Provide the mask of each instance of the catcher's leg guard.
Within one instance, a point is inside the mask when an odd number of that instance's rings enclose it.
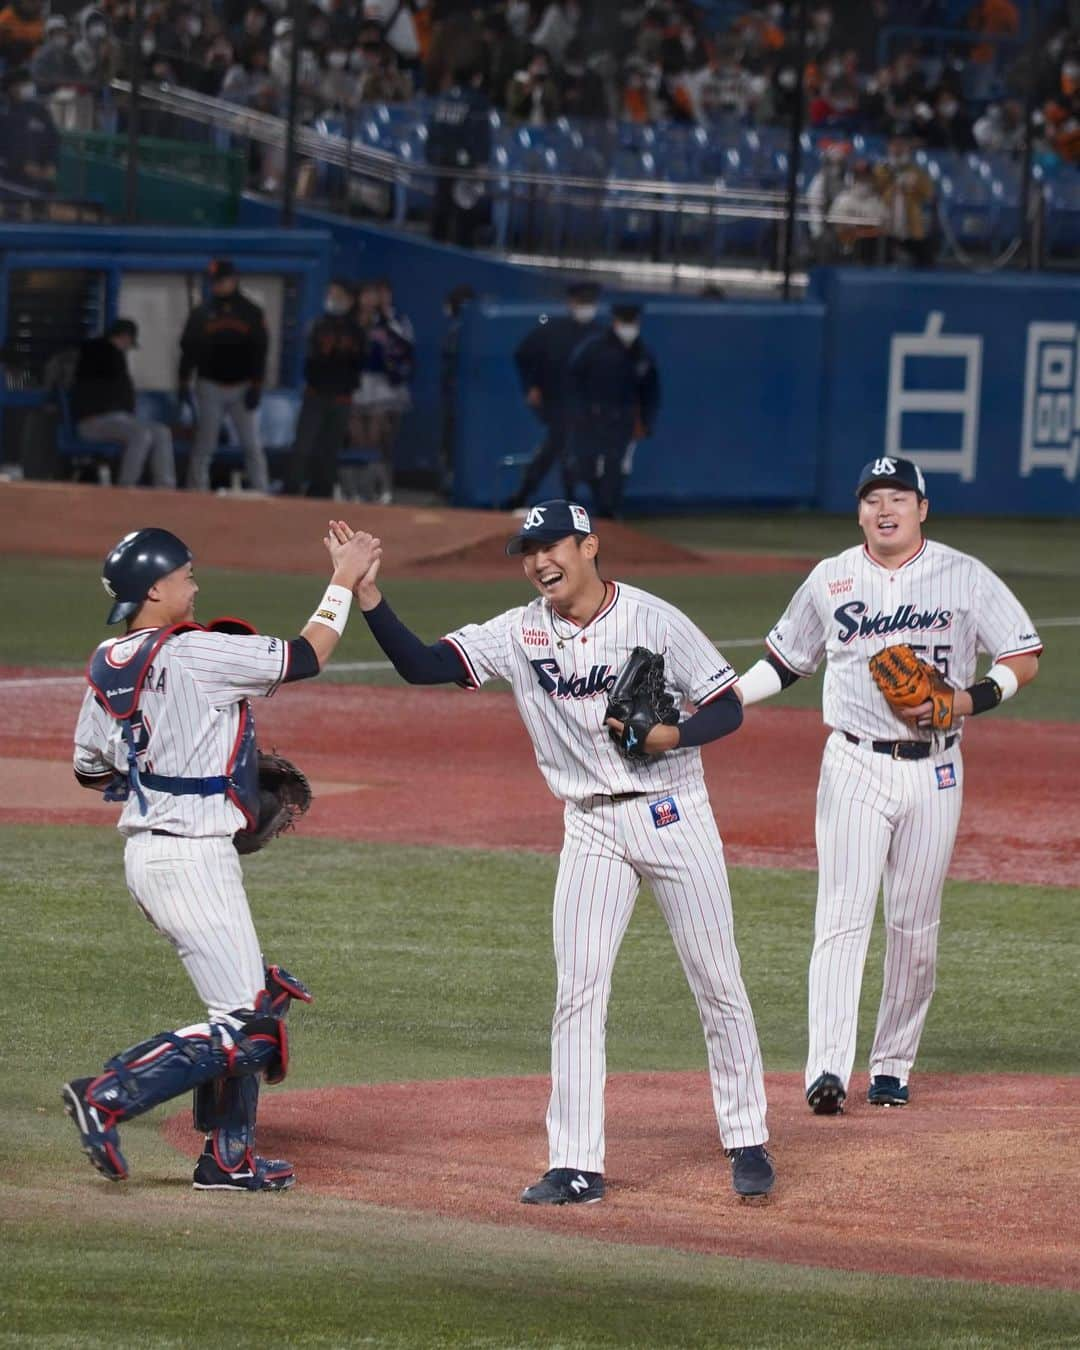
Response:
[[[254,1152],[256,1118],[260,1081],[257,1074],[246,1074],[240,1077],[222,1077],[196,1088],[193,1099],[193,1120],[195,1127],[206,1135],[206,1152],[211,1153],[220,1167],[232,1171],[242,1166],[250,1153]]]
[[[291,1003],[294,999],[310,1004],[314,998],[305,984],[282,967],[276,964],[265,967],[266,988],[270,999],[270,1009],[273,1015],[282,1018],[287,1016]]]

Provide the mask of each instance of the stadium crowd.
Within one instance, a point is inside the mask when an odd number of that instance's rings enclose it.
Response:
[[[307,6],[297,63],[301,118],[307,122],[371,105],[430,100],[461,83],[475,105],[511,124],[542,125],[561,118],[728,128],[790,125],[798,86],[794,0],[754,0],[725,10],[727,25],[714,26],[714,7],[680,0],[317,0]],[[1023,152],[1028,52],[1036,51],[1036,154],[1064,164],[1080,164],[1080,2],[1066,0],[1046,19],[1037,44],[1025,44],[1021,0],[971,0],[966,8],[940,0],[812,0],[804,77],[805,123],[829,159],[815,178],[821,226],[839,193],[857,216],[900,222],[927,187],[910,171],[898,188],[896,166],[910,147],[1019,156]],[[10,0],[0,13],[3,106],[0,112],[0,179],[47,191],[56,175],[57,129],[101,127],[102,93],[114,77],[128,75],[133,0],[109,0],[80,8],[62,0]],[[285,112],[293,38],[290,0],[145,0],[140,73],[148,81],[172,83],[263,112]],[[280,188],[282,154],[266,149],[251,153],[252,183],[269,192]],[[471,243],[469,223],[454,222],[437,199],[432,224],[436,236]],[[890,155],[875,165],[858,162],[850,141],[859,135],[890,142]],[[922,41],[910,32],[959,18],[963,26]],[[490,135],[480,147],[486,163]]]

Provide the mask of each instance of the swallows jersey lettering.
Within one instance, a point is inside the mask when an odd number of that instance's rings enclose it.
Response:
[[[555,698],[585,699],[608,694],[614,686],[616,677],[608,664],[593,665],[587,675],[565,677],[562,673],[554,657],[530,660],[541,689]]]
[[[912,604],[902,604],[892,613],[867,614],[867,605],[860,601],[851,601],[834,610],[834,617],[839,625],[838,638],[841,643],[847,644],[861,637],[881,637],[903,632],[930,632],[947,630],[952,623],[953,613],[949,609],[920,610]]]

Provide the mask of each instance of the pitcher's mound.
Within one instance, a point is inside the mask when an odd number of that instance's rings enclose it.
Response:
[[[1080,1149],[1080,1078],[918,1075],[912,1082],[912,1104],[900,1110],[867,1106],[864,1079],[854,1079],[847,1115],[815,1118],[804,1104],[801,1077],[769,1074],[770,1128],[779,1181],[767,1205],[746,1206],[730,1190],[730,1169],[718,1142],[704,1073],[613,1075],[607,1087],[608,1197],[600,1204],[549,1209],[520,1205],[519,1192],[547,1168],[543,1120],[548,1088],[544,1078],[415,1082],[264,1094],[260,1107],[260,1152],[293,1160],[302,1186],[374,1204],[615,1241],[727,1255],[889,1273],[1080,1288]],[[188,1116],[176,1116],[164,1125],[169,1140],[191,1154],[199,1147]]]

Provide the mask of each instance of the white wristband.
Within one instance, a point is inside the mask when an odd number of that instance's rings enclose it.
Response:
[[[768,660],[761,659],[737,680],[737,687],[742,696],[744,706],[763,700],[780,692],[783,686],[778,672]]]
[[[352,591],[339,585],[330,584],[309,622],[322,624],[336,631],[339,636],[344,633],[352,602]]]
[[[1001,691],[1001,702],[1005,702],[1017,693],[1019,686],[1017,676],[1009,666],[1003,663],[996,663],[989,670],[986,677],[991,679],[997,684]]]

